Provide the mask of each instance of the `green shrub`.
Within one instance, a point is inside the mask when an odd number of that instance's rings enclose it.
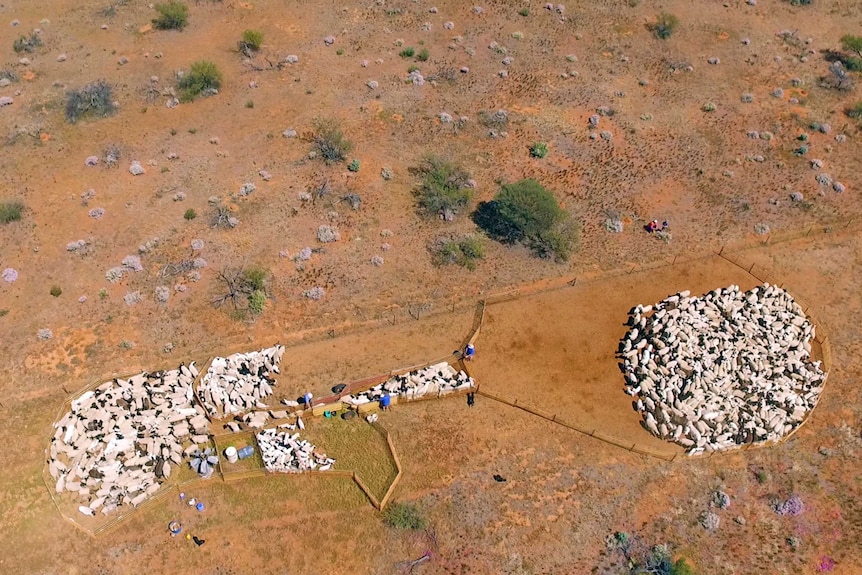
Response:
[[[254,314],[258,315],[262,313],[267,299],[266,294],[261,290],[254,290],[249,297],[249,310]]]
[[[857,72],[862,72],[862,58],[852,56],[844,55],[841,59],[846,69],[850,71]]]
[[[197,214],[195,210],[191,208],[190,208],[185,211],[184,215],[184,219],[190,221],[196,218]]]
[[[22,212],[24,208],[24,204],[17,201],[13,201],[11,202],[0,202],[0,224],[5,224],[13,221],[17,221],[21,219]]]
[[[696,575],[694,569],[687,563],[686,559],[680,558],[673,564],[670,570],[670,575]]]
[[[547,190],[534,180],[526,179],[511,184],[503,185],[501,190],[492,201],[480,203],[473,215],[474,222],[494,239],[509,244],[521,243],[532,249],[537,256],[544,258],[553,258],[558,261],[566,261],[578,243],[580,228],[558,204],[552,193]]]
[[[545,157],[548,152],[548,148],[546,144],[540,142],[536,142],[531,146],[530,151],[530,156],[536,158],[540,159]]]
[[[65,112],[66,119],[71,123],[76,123],[80,118],[89,116],[98,117],[106,117],[115,112],[115,108],[112,88],[106,81],[101,80],[88,84],[77,90],[73,90],[68,93]]]
[[[358,159],[353,159],[349,164],[348,166],[348,170],[352,172],[358,172],[360,169],[360,162]]]
[[[859,101],[854,105],[850,107],[845,111],[846,115],[852,118],[862,118],[862,101]]]
[[[484,245],[480,237],[472,235],[468,235],[460,239],[444,238],[436,242],[431,249],[432,255],[432,259],[435,265],[443,265],[456,264],[465,267],[471,271],[475,269],[478,261],[484,258]]]
[[[183,3],[172,0],[166,3],[154,5],[159,16],[151,21],[156,28],[165,30],[172,29],[181,30],[187,26],[189,13],[187,6]]]
[[[33,32],[28,36],[23,36],[23,35],[13,42],[13,48],[16,53],[26,52],[31,53],[35,51],[35,49],[42,46],[42,41],[40,37],[37,33]]]
[[[399,54],[400,57],[405,58],[412,58],[415,54],[415,49],[412,47],[405,47]]]
[[[666,13],[661,13],[658,17],[656,22],[648,26],[658,39],[666,39],[671,36],[678,24],[678,18],[672,14]]]
[[[255,52],[259,51],[262,45],[264,36],[262,32],[255,30],[249,30],[251,29],[243,31],[242,39],[239,43],[239,50],[244,53]]]
[[[530,11],[527,7],[520,9],[518,13],[522,16],[525,17],[529,16],[530,12]]]
[[[428,61],[430,54],[429,50],[426,48],[424,48],[417,54],[416,59],[417,61],[424,62]]]
[[[408,74],[413,72],[419,70],[419,66],[418,66],[414,64],[408,67]]]
[[[472,191],[468,186],[470,175],[459,166],[444,159],[436,156],[428,156],[419,167],[411,169],[411,172],[422,177],[421,182],[414,192],[418,202],[419,211],[428,216],[435,216],[448,213],[457,214],[460,209],[467,205],[472,196]]]
[[[59,297],[62,293],[62,289],[60,286],[54,285],[50,288],[50,294],[54,297]]]
[[[266,284],[269,274],[268,270],[259,266],[251,266],[244,269],[242,273],[243,280],[247,286],[252,292],[257,291],[265,292],[266,288]]]
[[[352,144],[345,138],[339,125],[335,120],[317,118],[314,122],[314,134],[312,139],[321,155],[327,163],[338,162],[343,162],[352,148]]]
[[[855,53],[862,57],[862,36],[857,36],[848,34],[841,37],[842,47],[843,45],[844,49]]]
[[[415,504],[398,502],[390,505],[384,510],[383,515],[384,522],[390,527],[398,529],[423,530],[427,525],[427,520],[419,509]]]
[[[177,86],[180,92],[180,100],[184,102],[190,102],[202,95],[206,96],[213,92],[218,90],[221,86],[222,76],[216,65],[210,61],[202,60],[194,63],[190,66],[190,69],[179,78]]]
[[[252,109],[254,108],[254,104],[253,100],[250,99],[246,101],[245,107],[248,109]]]

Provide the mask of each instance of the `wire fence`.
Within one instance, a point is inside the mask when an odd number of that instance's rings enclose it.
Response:
[[[809,421],[822,396],[822,392],[804,420],[789,433],[775,441],[751,443],[728,450],[710,451],[692,455],[685,454],[680,446],[668,442],[668,450],[662,450],[620,438],[596,428],[590,428],[522,402],[477,388],[476,392],[483,396],[518,409],[628,451],[667,461],[674,461],[681,455],[691,458],[700,458],[770,446],[788,441]],[[740,254],[723,245],[717,252],[680,261],[677,257],[663,263],[653,263],[647,268],[637,266],[603,275],[602,279],[622,273],[650,270],[711,258],[717,256],[738,267],[762,283],[769,283],[784,288],[786,283],[771,270],[745,258]],[[535,286],[528,286],[491,295],[478,303],[476,315],[478,322],[474,322],[473,330],[467,341],[473,344],[481,329],[487,306],[498,304],[550,291],[577,287],[579,280],[575,278],[564,282],[560,280]],[[821,362],[821,368],[827,377],[832,365],[832,352],[827,325],[821,320],[812,306],[794,295],[795,299],[816,329],[811,357]],[[829,234],[834,232],[834,227],[813,225],[803,229],[774,236],[768,235],[756,242],[750,242],[742,247],[742,251],[771,243],[786,242],[818,234]],[[840,225],[838,229],[849,229],[857,224],[854,219]],[[462,360],[463,369],[468,369]]]
[[[625,274],[688,263],[717,255],[738,266],[761,282],[767,282],[784,287],[784,282],[770,270],[744,259],[739,253],[753,248],[810,237],[826,236],[836,233],[858,231],[861,220],[850,219],[826,224],[809,224],[755,238],[722,245],[714,252],[681,252],[667,258],[570,278],[559,278],[490,295],[475,304],[474,319],[470,332],[463,345],[475,343],[483,325],[487,306],[554,290],[573,288],[586,281],[597,281]],[[165,482],[162,488],[139,505],[116,513],[104,519],[75,515],[75,505],[68,501],[59,502],[47,464],[55,429],[51,426],[42,477],[51,499],[61,516],[83,532],[97,536],[113,530],[137,510],[148,508],[185,485],[197,482],[197,478]],[[668,453],[618,438],[599,429],[589,429],[558,415],[482,390],[464,360],[462,354],[456,358],[460,368],[476,381],[476,388],[455,391],[447,396],[474,392],[628,451],[668,461],[675,461],[681,453]],[[360,322],[344,322],[335,327],[319,328],[284,335],[288,343],[303,344],[340,335],[398,323],[399,311],[392,311],[373,319]],[[342,397],[369,389],[393,376],[452,359],[451,354],[429,362],[395,369],[387,373],[351,382],[338,393],[317,400],[318,406],[341,406]],[[379,501],[356,472],[347,470],[331,470],[322,473],[333,477],[351,477],[376,509],[384,509],[401,479],[403,470],[390,434],[381,427],[398,471],[383,498]],[[823,371],[828,374],[832,364],[832,351],[827,326],[816,315],[812,306],[794,297],[818,329],[815,338]],[[404,319],[418,320],[424,316],[469,309],[474,303],[462,300],[450,303],[447,307],[414,306],[402,311]],[[219,463],[216,469],[224,481],[233,481],[268,474],[261,460],[257,466],[225,472]],[[71,402],[82,394],[118,377],[129,378],[115,373],[109,379],[99,379],[68,395],[59,410],[55,422],[59,421],[71,407]],[[247,333],[225,333],[219,340],[220,345],[242,350],[248,348]],[[309,410],[300,406],[286,408],[291,416],[320,415],[326,410]],[[229,435],[213,433],[211,439],[217,454]],[[193,385],[196,390],[212,359],[205,362]],[[787,441],[809,421],[809,417],[778,442]],[[733,452],[765,446],[772,443],[746,444]],[[204,407],[208,419],[215,425],[222,421],[212,417]],[[259,460],[259,450],[252,432],[250,437]],[[726,452],[706,452],[698,457],[707,457]],[[203,407],[203,402],[195,390],[194,399]],[[213,357],[211,353],[201,353],[199,349],[194,355]],[[422,399],[405,400],[402,404]],[[435,399],[443,395],[439,394],[428,399]]]

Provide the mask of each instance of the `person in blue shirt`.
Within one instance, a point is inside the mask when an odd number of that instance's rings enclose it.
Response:
[[[465,360],[470,361],[472,361],[475,355],[475,347],[471,344],[467,344],[466,348],[465,349],[464,356]]]

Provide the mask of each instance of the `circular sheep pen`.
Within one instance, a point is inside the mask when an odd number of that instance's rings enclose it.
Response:
[[[818,361],[811,361],[811,341],[815,336],[815,329],[799,305],[785,290],[768,283],[745,292],[735,285],[712,291],[701,297],[691,297],[688,291],[679,292],[654,305],[638,305],[630,312],[629,331],[620,343],[620,353],[626,375],[626,392],[636,398],[635,407],[643,416],[642,425],[654,435],[685,447],[690,455],[731,449],[746,445],[781,441],[799,427],[818,402],[826,377]]]

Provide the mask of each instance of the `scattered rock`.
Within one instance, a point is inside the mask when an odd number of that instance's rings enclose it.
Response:
[[[336,40],[335,36],[329,35],[324,38],[324,44],[328,46],[333,44]]]
[[[377,81],[373,80],[369,80],[369,81],[365,83],[368,88],[373,90],[378,88],[379,87],[379,83]]]
[[[2,107],[10,105],[14,102],[14,98],[7,96],[2,96],[4,97],[0,97],[0,107]]]
[[[65,62],[67,59],[67,55],[65,54],[59,54],[56,59],[57,62]]]
[[[287,128],[282,134],[284,138],[296,138],[297,136],[297,131],[292,128]]]
[[[130,173],[135,176],[141,175],[145,173],[143,166],[137,161],[132,161],[129,170]]]

